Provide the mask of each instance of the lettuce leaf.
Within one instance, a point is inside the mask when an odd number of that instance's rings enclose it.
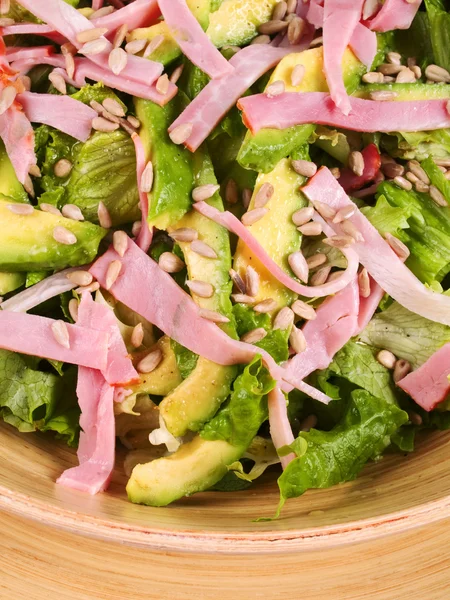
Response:
[[[382,134],[381,139],[381,146],[392,156],[406,160],[414,159],[421,161],[430,156],[434,158],[446,159],[450,158],[450,129],[439,129],[437,130],[418,132],[406,132],[390,134]]]
[[[307,433],[303,433],[289,446],[298,456],[288,466],[278,480],[280,491],[280,502],[276,516],[277,518],[287,499],[300,496],[309,489],[325,488],[354,479],[369,460],[377,459],[391,442],[391,437],[408,419],[408,414],[391,403],[376,397],[363,390],[357,390],[352,393],[347,410],[341,422],[329,432],[313,430]]]
[[[442,172],[431,158],[426,158],[421,164],[422,167],[426,172],[430,179],[431,183],[439,189],[446,199],[449,204],[450,202],[450,181],[446,178]]]
[[[435,64],[436,64],[446,69],[450,69],[450,59],[448,51],[450,43],[450,15],[445,9],[444,3],[440,0],[425,0],[425,4],[429,22],[431,43],[433,50]]]
[[[174,340],[171,340],[171,347],[175,354],[178,368],[183,379],[186,379],[196,367],[198,359],[198,355],[191,351],[186,348]]]
[[[377,230],[383,235],[386,233],[390,233],[398,236],[399,230],[409,228],[408,219],[411,215],[411,213],[408,209],[391,206],[384,195],[380,195],[377,200],[376,205],[372,207],[363,207],[361,211]]]

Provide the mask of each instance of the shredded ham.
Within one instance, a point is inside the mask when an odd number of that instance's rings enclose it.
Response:
[[[110,37],[121,26],[126,23],[130,32],[138,28],[150,26],[155,23],[160,15],[160,12],[157,0],[134,0],[133,2],[120,9],[102,17],[96,18],[91,20],[95,27],[107,28],[108,32],[105,36]]]
[[[284,129],[296,125],[312,123],[363,132],[424,131],[450,127],[450,115],[446,108],[447,100],[393,101],[394,102],[367,100],[350,97],[351,112],[347,117],[337,108],[328,94],[321,92],[296,93],[290,92],[270,98],[265,93],[241,98],[237,106],[242,110],[245,123],[254,134],[262,128],[271,128]]]
[[[323,32],[324,66],[324,71],[331,97],[337,107],[346,115],[350,113],[351,107],[343,80],[342,61],[345,50],[361,17],[361,13],[364,0],[326,0],[324,7]]]
[[[57,32],[50,26],[44,24],[28,23],[15,23],[15,24],[0,28],[1,36],[22,35],[36,35],[46,37],[58,44],[63,44],[68,40]]]
[[[54,46],[23,47],[10,46],[6,48],[6,57],[10,63],[17,60],[32,60],[36,59],[40,57],[46,57],[54,53]]]
[[[386,0],[378,13],[368,23],[371,30],[379,32],[384,32],[396,29],[409,29],[422,1],[420,0],[409,2],[406,0]]]
[[[61,96],[50,94],[40,94],[28,92],[24,92],[17,97],[20,102],[29,121],[49,125],[83,142],[89,138],[92,127],[92,121],[97,115],[96,111],[79,101],[67,96]]]
[[[220,121],[254,82],[270,69],[274,67],[284,56],[292,51],[292,47],[288,49],[275,48],[268,45],[251,45],[238,52],[230,59],[230,63],[235,70],[219,79],[212,79],[207,85],[192,101],[176,120],[169,126],[169,132],[181,125],[192,124],[192,132],[184,144],[192,151],[196,151]]]
[[[349,219],[360,232],[364,238],[364,242],[357,242],[351,246],[359,257],[359,261],[364,265],[371,276],[388,294],[407,309],[430,320],[450,325],[450,297],[433,291],[422,284],[404,264],[378,232],[350,199],[331,173],[326,167],[322,167],[302,190],[313,204],[317,201],[323,202],[337,211],[348,206],[354,207],[355,212]],[[332,224],[333,229],[344,235],[338,224]]]
[[[103,1],[105,0],[92,0],[92,8],[95,12],[96,11],[103,7]]]
[[[101,369],[106,367],[107,359],[108,334],[75,325],[66,324],[69,334],[70,348],[65,347],[56,341],[51,327],[56,321],[48,318],[32,315],[1,310],[0,315],[0,348],[21,353],[78,365]]]
[[[28,175],[30,168],[36,164],[36,158],[34,150],[34,132],[30,122],[18,103],[16,101],[4,114],[0,115],[0,137],[4,142],[6,151],[20,183],[24,184]]]
[[[431,411],[439,404],[445,400],[450,392],[450,382],[448,378],[450,374],[450,344],[445,344],[417,369],[396,383],[399,387],[412,397],[417,404],[427,411]]]
[[[147,221],[148,217],[149,207],[148,194],[141,189],[141,179],[146,166],[146,153],[142,141],[137,133],[133,133],[132,139],[135,146],[137,171],[137,178],[140,200],[140,206],[142,214],[142,225],[136,240],[137,245],[145,252],[147,252],[151,245],[153,234],[153,227],[151,230]]]
[[[362,150],[362,154],[364,161],[364,170],[361,176],[356,175],[349,167],[341,169],[341,174],[338,180],[340,184],[347,193],[360,189],[367,184],[373,181],[379,172],[381,164],[381,158],[377,146],[374,144],[370,144]]]
[[[159,6],[165,21],[178,45],[187,58],[213,79],[220,78],[233,72],[233,67],[213,44],[201,27],[187,5],[185,0],[158,0]]]
[[[276,450],[291,444],[294,440],[294,437],[287,413],[287,406],[286,397],[277,385],[268,395],[268,404],[270,431],[271,437]],[[294,453],[290,453],[289,455],[281,457],[281,462],[283,469],[296,457]]]
[[[276,264],[252,234],[250,230],[246,227],[231,212],[221,212],[205,202],[197,202],[192,207],[205,216],[213,220],[241,238],[244,243],[250,248],[253,253],[264,265],[271,274],[281,283],[289,289],[300,295],[311,298],[316,297],[321,297],[336,293],[346,287],[354,278],[357,272],[358,266],[358,261],[356,256],[351,249],[343,249],[342,252],[346,256],[348,263],[347,269],[342,274],[339,278],[327,283],[316,286],[309,286],[298,283]]]

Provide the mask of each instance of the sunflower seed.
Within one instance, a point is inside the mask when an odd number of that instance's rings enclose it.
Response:
[[[374,91],[370,92],[370,98],[375,101],[389,101],[393,100],[397,97],[398,93],[391,91],[386,91],[382,90],[380,91]]]
[[[317,318],[317,314],[313,307],[305,302],[300,300],[296,300],[291,306],[292,311],[298,316],[306,320],[313,320]]]
[[[65,68],[70,79],[73,79],[75,74],[75,62],[74,57],[72,54],[68,53],[64,56],[65,62]]]
[[[296,87],[300,85],[304,77],[305,73],[305,66],[301,64],[297,64],[293,69],[291,73],[291,86]]]
[[[289,23],[287,33],[287,37],[290,44],[294,45],[299,43],[305,31],[306,26],[306,22],[302,18],[295,16]]]
[[[141,221],[137,221],[133,223],[132,230],[132,235],[136,238],[139,234],[142,228],[142,223]]]
[[[370,72],[365,74],[364,74],[362,78],[363,82],[372,84],[373,83],[383,83],[383,74],[379,72]]]
[[[389,162],[385,164],[382,164],[381,169],[385,176],[389,179],[395,179],[395,177],[402,176],[405,172],[404,166],[394,162]]]
[[[25,216],[33,214],[34,210],[33,206],[29,205],[30,204],[19,203],[15,203],[13,204],[8,204],[7,207],[9,211],[13,213],[18,215]]]
[[[150,373],[156,369],[161,362],[163,358],[163,354],[160,348],[156,348],[139,361],[136,368],[138,372],[145,374]]]
[[[413,173],[411,172],[407,172],[405,175],[406,179],[412,183],[414,184],[420,181],[418,177]]]
[[[237,293],[231,295],[232,300],[236,303],[249,304],[255,304],[256,302],[255,298],[252,297],[242,293]]]
[[[326,203],[319,201],[315,201],[314,203],[314,207],[319,214],[325,219],[332,219],[335,217],[336,211]]]
[[[175,68],[170,77],[170,79],[171,83],[176,84],[183,72],[184,68],[184,64],[181,65]]]
[[[443,159],[435,158],[434,161],[437,164],[435,165],[442,166],[448,168],[450,168],[450,158]]]
[[[391,352],[387,350],[382,350],[377,353],[376,358],[377,360],[380,364],[388,369],[393,369],[395,365],[396,361],[396,359],[395,355]]]
[[[277,308],[277,303],[274,299],[270,298],[267,299],[262,301],[256,304],[253,308],[254,311],[260,314],[265,314],[271,312]]]
[[[298,227],[304,225],[309,222],[312,218],[314,214],[314,208],[311,206],[305,207],[296,211],[292,216],[292,220],[294,224]]]
[[[78,314],[79,304],[77,299],[73,298],[69,301],[68,306],[69,314],[74,322],[77,322],[78,318]]]
[[[109,67],[114,74],[119,75],[126,68],[128,60],[128,56],[126,52],[122,48],[118,47],[113,49],[109,55],[108,61]]]
[[[106,38],[100,38],[86,43],[78,50],[81,54],[89,56],[93,55],[97,55],[103,53],[108,49],[109,43]]]
[[[277,314],[273,322],[273,330],[287,330],[293,325],[294,321],[294,312],[288,307],[283,307]]]
[[[307,264],[309,269],[311,270],[316,268],[326,263],[327,262],[327,258],[326,254],[320,253],[311,256],[306,259]]]
[[[261,34],[271,35],[279,33],[286,30],[288,26],[287,22],[280,20],[272,20],[262,24],[258,28],[258,32]]]
[[[437,187],[433,185],[430,185],[429,189],[429,193],[432,199],[438,206],[443,207],[448,207],[448,204],[445,197]]]
[[[15,24],[15,23],[14,19],[5,17],[6,18],[0,18],[0,27],[8,27]]]
[[[308,432],[312,429],[316,427],[318,420],[317,416],[313,414],[311,414],[304,419],[300,425],[300,431],[304,432]]]
[[[415,183],[415,188],[417,192],[422,193],[428,193],[430,189],[430,187],[419,180]]]
[[[68,204],[62,207],[62,215],[67,218],[76,221],[80,221],[78,222],[84,221],[84,217],[79,207],[73,204]]]
[[[187,287],[196,295],[202,298],[211,298],[215,292],[214,286],[207,282],[195,280],[186,281]]]
[[[24,181],[23,186],[25,191],[33,198],[35,198],[35,193],[33,183],[29,174],[27,174]]]
[[[287,4],[284,0],[280,0],[275,6],[275,7],[272,14],[272,20],[283,20],[286,15],[287,11]]]
[[[422,73],[421,68],[417,65],[415,65],[411,67],[411,71],[413,72],[416,79],[420,79],[422,75]]]
[[[398,359],[395,363],[393,377],[395,384],[402,379],[411,371],[411,367],[410,363],[406,360],[402,359]]]
[[[170,82],[167,74],[162,74],[158,79],[156,83],[156,89],[158,93],[162,95],[166,95],[168,93]]]
[[[412,185],[410,181],[401,176],[396,176],[393,180],[399,188],[409,191],[412,189]]]
[[[242,192],[242,201],[243,207],[247,210],[250,204],[252,196],[252,190],[248,188],[245,188]]]
[[[119,124],[111,121],[101,116],[97,116],[92,121],[92,126],[94,130],[105,133],[109,133],[115,131],[119,128]]]
[[[257,295],[259,291],[260,279],[259,275],[256,270],[252,266],[248,266],[246,270],[245,277],[246,292],[248,295],[253,297]]]
[[[368,273],[366,268],[363,268],[359,274],[358,277],[359,292],[362,298],[369,298],[371,292],[370,281]]]
[[[242,278],[234,269],[230,269],[229,272],[230,277],[232,281],[236,287],[241,293],[245,295],[247,290],[246,286],[243,279]]]
[[[112,220],[109,211],[105,205],[101,200],[98,205],[97,213],[100,226],[106,229],[109,229],[112,225]]]
[[[388,52],[386,56],[387,62],[391,64],[397,65],[401,65],[402,55],[396,52]]]
[[[76,289],[75,290],[76,293],[80,295],[84,293],[93,293],[99,290],[101,285],[97,282],[93,282],[88,286],[80,287]]]
[[[31,80],[29,76],[26,75],[22,75],[18,77],[18,81],[22,84],[24,91],[30,91],[31,89]]]
[[[288,255],[288,262],[290,267],[294,274],[300,281],[307,282],[309,275],[309,268],[305,258],[301,251],[297,251]]]
[[[337,167],[333,167],[335,168],[331,168],[330,171],[333,176],[335,179],[339,179],[341,175],[340,169]]]
[[[103,36],[108,32],[108,28],[97,28],[96,27],[79,32],[76,35],[76,39],[78,43],[83,44],[96,40]]]
[[[307,344],[306,339],[301,329],[294,326],[291,331],[289,338],[290,345],[294,352],[297,354],[304,352],[306,350]]]
[[[127,43],[125,46],[125,51],[129,54],[135,55],[136,54],[142,51],[146,46],[148,42],[148,40],[144,39],[138,39]]]
[[[287,12],[288,14],[292,14],[296,12],[297,6],[297,0],[287,0]]]
[[[122,257],[124,256],[128,248],[128,237],[124,231],[118,230],[113,233],[113,245],[114,249],[119,256]]]
[[[190,246],[191,250],[197,254],[206,258],[215,259],[219,258],[216,252],[211,246],[204,242],[200,240],[194,240]]]
[[[343,208],[338,211],[332,221],[334,223],[340,223],[354,215],[356,208],[355,206],[351,205]]]
[[[297,228],[303,235],[308,236],[317,236],[322,234],[322,227],[321,223],[313,222],[309,222]]]
[[[136,129],[139,129],[141,125],[140,121],[134,116],[133,115],[129,115],[126,120],[130,123],[131,126]]]
[[[140,183],[141,187],[141,192],[146,193],[151,192],[153,185],[153,179],[154,175],[153,170],[153,165],[151,161],[149,161],[146,166],[142,174]]]
[[[29,174],[34,177],[40,178],[41,176],[41,172],[38,166],[36,165],[31,165],[29,169]]]
[[[80,270],[78,271],[73,271],[67,274],[66,276],[68,280],[78,286],[86,286],[91,284],[93,280],[93,277],[88,271]]]
[[[396,64],[384,63],[382,64],[381,64],[377,67],[377,71],[385,75],[391,76],[394,75],[396,76],[399,73],[404,69],[408,68],[400,64]]]
[[[327,265],[317,270],[311,277],[309,282],[311,286],[317,286],[322,285],[326,282],[331,271],[331,266]]]
[[[323,44],[323,36],[319,36],[315,38],[311,41],[310,48],[318,47],[319,46]]]
[[[258,35],[252,40],[250,44],[252,45],[261,44],[269,44],[271,41],[271,39],[269,35]]]
[[[329,246],[337,248],[347,248],[351,246],[351,245],[355,243],[355,239],[351,236],[342,236],[337,235],[323,239],[323,243]]]
[[[341,227],[344,233],[349,236],[355,241],[359,243],[365,241],[363,236],[356,226],[351,221],[347,219],[341,222]]]
[[[361,152],[357,151],[350,152],[348,163],[350,168],[356,176],[362,176],[365,168],[364,158]]]
[[[193,129],[193,123],[188,123],[186,124],[182,124],[176,127],[170,132],[169,131],[169,136],[173,143],[179,145],[185,142],[191,136]]]
[[[185,264],[179,257],[174,254],[170,252],[165,252],[160,255],[158,263],[160,268],[167,273],[177,273],[184,269]]]
[[[199,316],[200,316],[210,321],[217,323],[227,323],[231,320],[218,312],[212,310],[201,308],[199,310]]]
[[[260,327],[262,328],[257,328],[250,331],[245,334],[241,337],[241,341],[246,343],[253,344],[258,342],[265,338],[267,334],[267,332],[264,328]]]
[[[63,158],[58,161],[54,166],[54,173],[56,177],[61,178],[65,178],[71,173],[73,166],[72,162],[68,160]]]
[[[238,202],[239,198],[238,187],[236,181],[233,179],[229,179],[227,182],[225,189],[225,201],[231,204],[235,204]]]
[[[428,185],[430,184],[430,180],[427,174],[423,168],[421,166],[418,161],[414,160],[410,160],[407,164],[408,169],[419,179],[423,182]]]
[[[70,339],[69,332],[67,326],[65,322],[61,320],[58,320],[51,324],[51,327],[54,338],[57,342],[59,344],[65,348],[70,350]]]
[[[308,178],[312,177],[316,174],[317,170],[317,166],[314,162],[303,160],[292,160],[291,165],[295,172],[304,177],[308,177]]]
[[[254,203],[254,208],[263,208],[269,201],[272,197],[274,193],[274,188],[272,184],[267,182],[262,185],[258,191],[255,196]]]
[[[105,290],[110,290],[117,280],[121,272],[122,268],[122,264],[120,260],[113,260],[109,265],[106,273],[105,286]]]
[[[195,202],[205,201],[205,200],[209,199],[216,194],[216,192],[220,189],[220,185],[210,184],[204,184],[206,185],[199,186],[193,189],[192,193],[192,197]]]
[[[272,98],[284,93],[285,91],[285,85],[283,81],[279,80],[277,80],[266,87],[265,93],[267,97]]]
[[[409,257],[410,253],[409,248],[402,242],[391,234],[386,232],[385,238],[390,247],[401,260],[404,261]]]
[[[198,230],[191,228],[179,228],[168,234],[173,240],[181,242],[191,242],[198,239]]]
[[[425,75],[428,80],[439,83],[440,82],[450,83],[450,73],[445,69],[439,66],[433,64],[427,66],[425,70]]]
[[[142,344],[144,339],[144,331],[142,323],[138,323],[133,329],[130,340],[131,344],[134,348],[138,348],[143,345]]]
[[[52,214],[56,216],[61,216],[61,212],[56,206],[46,203],[40,203],[39,207],[41,211],[46,212]]]
[[[366,20],[375,15],[378,10],[379,6],[379,4],[378,0],[365,0],[363,8],[362,16],[363,20]]]
[[[327,279],[327,283],[341,278],[342,274],[342,271],[340,270],[338,271],[332,272]]]
[[[255,208],[245,213],[241,218],[241,222],[246,226],[250,226],[254,224],[260,220],[268,213],[268,209],[264,208]]]
[[[90,15],[89,20],[94,20],[108,15],[114,12],[115,12],[115,8],[112,6],[105,6],[95,11]]]
[[[75,235],[69,230],[62,226],[56,226],[53,230],[52,234],[55,241],[62,244],[67,245],[73,245],[77,243],[77,239]]]
[[[48,78],[49,80],[57,91],[64,95],[67,93],[67,88],[66,83],[62,75],[54,71],[49,74]]]
[[[116,49],[120,47],[123,43],[124,42],[129,30],[128,26],[125,22],[117,31],[114,38],[113,43],[113,48]]]
[[[444,176],[448,181],[450,178],[450,169],[448,172],[447,170],[444,174]]]
[[[122,106],[118,101],[113,98],[106,98],[102,103],[103,108],[113,115],[117,117],[125,117],[125,112]]]

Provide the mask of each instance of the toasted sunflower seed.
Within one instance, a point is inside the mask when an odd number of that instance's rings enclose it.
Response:
[[[418,177],[413,173],[411,172],[407,172],[405,175],[406,179],[412,183],[414,184],[420,181]]]
[[[57,342],[59,344],[65,348],[70,350],[70,339],[69,332],[67,326],[65,322],[61,320],[58,320],[51,324],[51,327],[54,338]]]
[[[432,64],[427,66],[425,70],[425,75],[428,80],[439,83],[442,82],[446,83],[450,83],[450,73],[445,69],[437,65]]]
[[[237,293],[231,295],[232,300],[236,303],[249,304],[255,304],[256,302],[255,298],[247,295],[243,293]]]
[[[374,91],[370,92],[370,98],[375,101],[388,101],[392,100],[397,97],[398,93],[391,91],[378,90],[380,91]]]
[[[352,151],[349,156],[349,166],[352,171],[358,176],[362,176],[365,168],[364,158],[361,152],[357,151]]]
[[[292,14],[296,12],[297,6],[297,0],[287,0],[287,12],[288,14]]]
[[[7,207],[9,211],[13,213],[18,215],[25,216],[30,215],[34,213],[34,209],[32,205],[21,203],[16,203],[12,204],[8,204]]]
[[[311,277],[309,282],[311,286],[316,286],[323,285],[327,280],[330,274],[331,270],[331,265],[325,265],[325,266],[317,270]]]
[[[147,354],[144,358],[140,360],[136,367],[138,372],[145,374],[150,373],[156,369],[161,362],[163,358],[163,354],[160,348],[156,348],[156,349]]]
[[[265,182],[259,189],[255,196],[254,201],[254,208],[263,208],[269,201],[272,197],[274,193],[274,188],[272,184]]]
[[[382,64],[381,64],[377,67],[377,71],[383,74],[384,75],[393,76],[391,75],[396,75],[408,67],[406,67],[400,64],[396,64],[384,63]]]
[[[281,32],[286,30],[288,26],[287,22],[280,20],[272,20],[262,24],[258,27],[258,31],[260,34],[273,35]]]
[[[364,237],[352,221],[347,219],[341,222],[341,227],[344,233],[352,238],[357,242],[364,242]]]
[[[259,291],[260,279],[259,275],[256,270],[252,266],[248,266],[246,270],[245,277],[246,293],[250,296],[257,296]]]
[[[235,204],[238,202],[239,198],[238,188],[237,184],[235,180],[230,178],[227,182],[225,189],[225,201],[231,204]]]
[[[401,176],[396,176],[393,181],[395,182],[397,186],[404,190],[408,191],[412,189],[412,185],[410,181]]]
[[[407,164],[408,169],[419,179],[423,182],[428,185],[430,184],[430,180],[427,174],[423,168],[421,166],[418,161],[414,160],[410,160]]]
[[[29,76],[25,75],[22,75],[18,77],[18,81],[22,84],[24,91],[30,91],[31,89],[31,79]]]
[[[83,286],[76,289],[75,292],[78,294],[89,293],[93,293],[99,290],[101,285],[97,282],[93,282],[88,286]]]
[[[362,16],[363,20],[366,20],[370,18],[375,15],[378,10],[379,6],[379,4],[378,0],[365,0],[363,8]]]
[[[153,165],[151,161],[149,161],[146,166],[142,174],[140,183],[141,185],[141,190],[143,193],[147,193],[151,192],[153,185],[154,172],[153,171]]]
[[[33,198],[35,197],[35,193],[33,183],[29,174],[27,174],[24,181],[23,186],[25,191]]]
[[[217,323],[227,323],[231,320],[230,319],[218,312],[212,310],[201,308],[199,310],[199,315],[204,318],[210,321]]]
[[[300,85],[304,77],[305,73],[305,66],[301,64],[297,64],[293,69],[291,73],[291,86],[296,87]]]
[[[314,269],[326,263],[327,262],[327,258],[326,254],[322,253],[318,253],[311,256],[306,259],[306,261],[310,270]]]
[[[110,68],[112,72],[116,75],[120,75],[121,72],[126,68],[128,60],[128,56],[125,50],[119,47],[113,49],[109,55],[108,62]]]
[[[274,299],[270,298],[267,299],[262,301],[256,304],[253,308],[254,311],[261,314],[265,314],[271,312],[277,308],[277,303]]]
[[[117,117],[125,117],[125,112],[121,104],[116,100],[112,98],[105,98],[107,99],[103,100],[102,105],[109,113]]]
[[[428,193],[430,189],[430,187],[419,180],[415,183],[415,188],[417,192],[424,193]]]
[[[83,31],[78,32],[76,35],[77,42],[81,44],[85,44],[93,41],[98,39],[108,32],[108,28],[98,28],[94,27],[94,28],[87,29]]]
[[[396,52],[388,52],[386,56],[387,62],[391,64],[397,65],[401,65],[402,55]]]
[[[406,359],[400,359],[395,362],[393,377],[395,383],[396,383],[405,377],[411,370],[411,365]]]
[[[364,74],[362,78],[363,82],[368,83],[383,83],[383,74],[379,72],[371,72]]]
[[[220,185],[210,184],[206,184],[197,187],[193,189],[192,193],[192,197],[195,202],[204,201],[210,198],[216,194],[216,192],[220,189]]]
[[[272,98],[279,95],[284,93],[285,91],[285,85],[283,81],[279,80],[277,80],[266,87],[265,93],[267,97]]]
[[[62,244],[67,245],[73,245],[77,243],[77,239],[75,235],[69,230],[62,226],[56,226],[53,230],[52,234],[55,241]]]
[[[210,246],[206,243],[200,240],[194,240],[190,245],[191,250],[197,254],[206,258],[215,259],[219,258],[216,251]]]
[[[294,312],[288,307],[283,307],[277,314],[273,322],[273,330],[287,330],[293,325],[294,321]]]
[[[184,68],[184,64],[181,65],[175,68],[170,77],[170,82],[176,84],[183,72]]]
[[[149,40],[145,39],[138,39],[127,43],[125,46],[125,50],[128,54],[132,54],[134,55],[143,50],[146,46]]]
[[[397,238],[390,233],[386,233],[385,238],[389,245],[398,257],[403,261],[404,261],[409,257],[410,253],[409,248],[402,242]]]
[[[114,38],[113,43],[113,48],[115,49],[119,48],[122,44],[124,42],[129,30],[128,26],[125,22],[117,31]]]
[[[387,350],[382,350],[377,353],[376,358],[379,363],[388,369],[392,369],[395,367],[396,359],[395,355],[391,352]]]
[[[314,162],[305,160],[292,160],[291,165],[295,172],[302,176],[310,178],[316,174],[317,170],[317,166]]]
[[[128,121],[133,128],[138,129],[140,128],[141,124],[141,123],[136,117],[132,115],[128,115],[126,120]]]
[[[109,265],[106,273],[105,288],[106,290],[110,290],[117,280],[121,272],[122,268],[122,262],[119,260],[113,260]]]
[[[86,43],[78,50],[80,54],[89,55],[96,55],[100,54],[108,49],[109,43],[106,38],[100,38]]]
[[[247,343],[251,344],[256,343],[260,341],[267,336],[267,332],[265,329],[261,327],[262,328],[257,328],[250,331],[245,334],[241,337],[241,341]]]
[[[280,0],[275,6],[275,7],[272,14],[272,20],[283,20],[286,15],[287,11],[287,4],[284,0]]]
[[[170,83],[168,75],[165,73],[159,77],[156,83],[156,89],[158,93],[162,95],[166,95],[168,92]]]
[[[412,83],[416,81],[416,77],[413,71],[408,68],[404,68],[397,76],[396,79],[396,83]]]
[[[331,174],[336,178],[334,179],[339,179],[341,175],[340,169],[338,167],[334,167],[330,169]]]
[[[229,274],[232,281],[236,287],[241,293],[245,295],[247,290],[246,286],[243,279],[242,278],[238,272],[231,268],[229,271]]]
[[[94,130],[105,133],[109,133],[115,131],[119,128],[119,124],[111,121],[101,116],[97,116],[92,121],[92,126]]]
[[[268,212],[268,208],[255,208],[245,213],[241,218],[241,222],[246,226],[250,226],[263,218]]]
[[[211,298],[215,292],[214,286],[207,282],[195,280],[187,280],[186,283],[187,287],[196,295],[202,298]]]
[[[350,205],[343,208],[338,211],[332,221],[334,223],[340,223],[354,215],[356,209],[354,206]]]
[[[321,223],[313,222],[309,222],[297,228],[303,235],[308,236],[317,236],[322,234],[322,227]]]
[[[291,45],[294,45],[299,43],[305,31],[306,26],[306,22],[300,17],[294,16],[290,21],[288,26],[287,35],[288,40]]]
[[[73,298],[69,301],[68,306],[69,314],[74,322],[77,322],[78,318],[78,314],[79,304],[77,299]]]
[[[389,179],[395,179],[395,177],[402,176],[405,172],[404,166],[394,162],[389,162],[382,164],[381,169],[385,176]]]
[[[73,79],[75,74],[75,66],[76,68],[74,57],[71,53],[66,53],[64,57],[65,61],[65,68],[70,79]]]
[[[288,255],[288,262],[291,269],[295,275],[300,281],[307,282],[309,275],[309,268],[305,258],[301,251],[297,251]]]
[[[132,228],[132,235],[136,238],[139,234],[142,228],[142,221],[137,221],[133,223]]]
[[[79,207],[73,204],[67,204],[63,206],[62,211],[62,215],[67,218],[77,221],[84,221],[84,217]]]
[[[333,219],[336,213],[336,211],[326,203],[319,201],[315,201],[314,203],[314,207],[319,214],[325,219]]]
[[[242,201],[243,207],[247,210],[250,204],[252,196],[252,190],[248,188],[245,188],[242,192]]]
[[[73,271],[67,274],[66,276],[68,280],[78,286],[86,286],[91,284],[93,280],[93,276],[87,271],[81,270]]]
[[[0,27],[8,27],[15,24],[15,23],[14,19],[5,17],[6,18],[0,18]]]
[[[38,166],[39,165],[31,165],[29,169],[29,175],[39,178],[41,177],[41,172]]]
[[[108,15],[114,12],[115,12],[115,8],[112,6],[105,6],[95,11],[90,15],[89,19],[92,20],[100,18]]]
[[[317,318],[317,314],[313,307],[305,302],[300,300],[296,300],[291,307],[292,311],[298,316],[306,320],[313,320]]]
[[[52,214],[56,216],[61,216],[61,212],[56,206],[46,203],[40,203],[39,207],[41,211],[46,212]]]
[[[447,201],[445,197],[442,193],[436,186],[432,185],[430,185],[429,189],[429,193],[432,199],[438,206],[443,207],[448,207],[448,205]]]
[[[191,242],[198,239],[198,230],[191,228],[179,228],[169,233],[169,235],[173,240],[181,242]]]
[[[150,57],[161,45],[164,41],[165,39],[163,35],[157,35],[146,45],[143,56],[146,58]]]
[[[142,345],[144,338],[144,331],[142,323],[138,323],[133,329],[130,340],[132,345],[134,348],[138,348]]]
[[[60,74],[54,71],[53,71],[49,74],[48,78],[49,80],[57,91],[64,95],[67,93],[67,88],[66,83],[63,76]]]
[[[124,256],[128,248],[128,237],[125,232],[121,230],[116,230],[113,235],[113,245],[114,249],[120,257]]]
[[[323,44],[323,36],[319,36],[315,38],[311,41],[310,48],[317,47]]]
[[[112,220],[109,211],[105,205],[101,200],[98,205],[97,214],[98,215],[99,223],[103,228],[108,229],[112,226]]]
[[[171,131],[169,132],[169,136],[173,143],[179,145],[185,142],[189,138],[192,133],[193,129],[193,123],[188,123],[186,124],[182,124],[176,127]]]
[[[271,39],[269,35],[258,35],[252,40],[250,44],[252,45],[261,44],[269,44],[271,41]]]
[[[297,354],[304,352],[306,350],[307,344],[306,339],[301,329],[294,326],[291,331],[289,338],[290,345],[294,352]]]
[[[161,254],[158,263],[160,268],[167,273],[177,273],[184,269],[185,264],[179,257],[174,254],[170,252],[165,252]]]
[[[366,268],[363,268],[358,276],[359,294],[364,298],[369,298],[371,291],[370,281],[368,273]]]
[[[58,161],[54,166],[54,173],[56,177],[61,178],[65,178],[71,173],[73,166],[72,162],[68,160],[63,158]]]
[[[350,236],[342,236],[336,235],[331,237],[323,239],[323,243],[329,246],[337,248],[347,248],[351,246],[351,245],[355,243],[355,239]]]
[[[316,415],[312,414],[308,416],[301,422],[300,427],[300,431],[304,432],[308,432],[316,426],[318,422],[318,419]]]
[[[311,205],[298,210],[292,215],[292,220],[294,224],[298,227],[304,225],[309,222],[312,218],[314,214],[314,209]]]

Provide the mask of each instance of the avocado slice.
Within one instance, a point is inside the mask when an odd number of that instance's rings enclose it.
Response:
[[[97,254],[100,242],[106,234],[106,230],[88,222],[79,222],[35,209],[32,214],[24,216],[13,213],[8,207],[11,203],[6,196],[0,196],[0,221],[3,225],[0,229],[0,246],[2,250],[0,257],[0,270],[17,272],[62,269],[69,266],[77,266],[91,262]],[[53,237],[53,232],[56,226],[62,226],[74,234],[78,241],[72,245],[66,245],[56,241]]]
[[[265,173],[270,172],[281,159],[289,155],[307,141],[315,129],[315,125],[308,124],[291,127],[283,130],[271,129],[263,129],[254,135],[247,133],[238,155],[238,161],[243,167]],[[269,83],[280,80],[284,82],[286,91],[327,92],[328,89],[323,71],[323,49],[320,47],[297,53],[290,54],[283,58],[272,74]],[[357,59],[351,50],[347,49],[344,54],[342,65],[343,69],[344,80],[348,93],[352,93],[360,84],[361,77],[366,69]],[[305,74],[299,86],[294,87],[291,83],[291,74],[294,67],[300,64],[305,66]]]
[[[196,431],[215,414],[220,406],[229,396],[231,385],[237,374],[237,367],[231,366],[225,367],[199,357],[196,367],[184,381],[160,403],[160,413],[170,433],[177,437],[185,435],[188,430]],[[230,299],[231,287],[229,272],[231,265],[231,254],[228,231],[195,211],[191,211],[182,218],[171,230],[183,227],[194,228],[199,232],[199,239],[206,242],[216,251],[218,258],[213,260],[199,255],[192,251],[189,243],[179,243],[187,267],[189,279],[206,281],[212,284],[215,290],[212,298],[203,298],[193,295],[195,302],[203,308],[220,312],[231,318],[231,303]],[[194,155],[194,174],[195,186],[217,183],[210,157],[201,150]],[[216,208],[223,211],[223,204],[220,196],[217,192],[208,202]],[[223,326],[224,330],[231,336],[236,337],[234,326],[230,323]]]
[[[442,99],[450,98],[450,90],[448,85],[442,85],[436,84],[432,85],[423,83],[411,83],[407,84],[395,83],[387,84],[367,84],[362,86],[354,92],[354,95],[360,98],[369,99],[371,92],[380,91],[385,91],[394,92],[397,94],[393,100],[396,101],[406,101]]]
[[[25,284],[26,278],[26,273],[16,273],[0,272],[0,296],[3,296],[17,289]]]
[[[7,196],[18,202],[28,203],[29,201],[28,196],[19,180],[18,180],[13,167],[7,153],[3,143],[0,139],[0,194]]]
[[[306,205],[305,198],[299,189],[305,179],[297,174],[291,167],[289,159],[282,159],[269,175],[262,173],[258,177],[249,209],[253,207],[256,194],[264,183],[271,183],[274,188],[274,193],[266,207],[270,210],[264,217],[249,227],[252,234],[264,248],[275,262],[292,276],[287,260],[289,255],[300,248],[301,240],[301,235],[292,221],[292,213]],[[260,277],[260,285],[256,300],[260,301],[270,298],[276,300],[278,308],[288,305],[295,299],[296,295],[278,282],[252,253],[243,242],[239,239],[234,259],[234,269],[243,276],[248,266],[252,266],[258,273]]]

